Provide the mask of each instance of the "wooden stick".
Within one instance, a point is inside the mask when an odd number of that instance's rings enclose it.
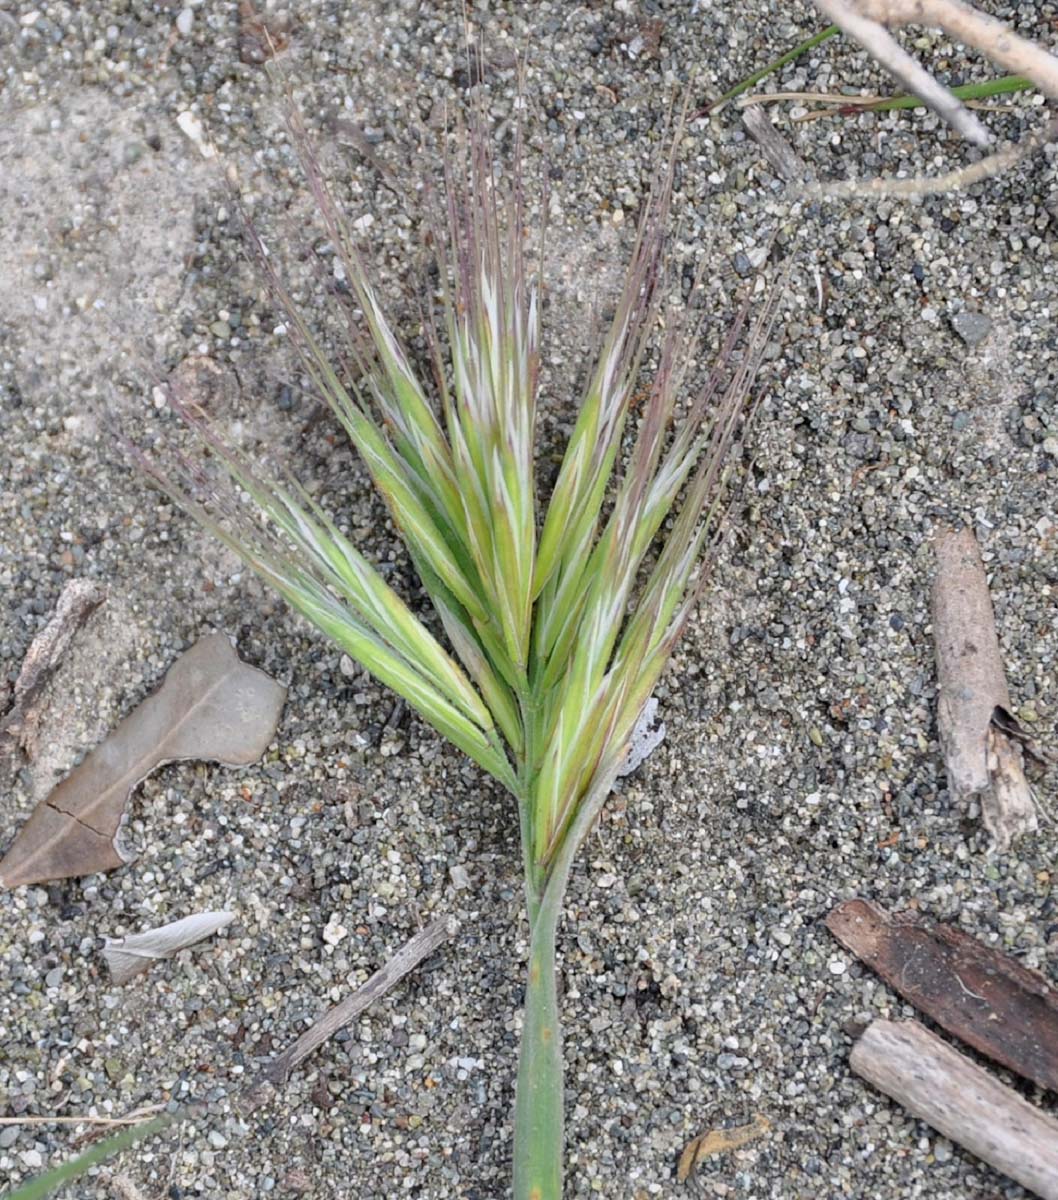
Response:
[[[248,1086],[237,1100],[237,1107],[245,1116],[270,1100],[278,1087],[286,1083],[292,1070],[321,1045],[387,992],[439,946],[455,934],[459,924],[453,916],[437,918],[415,935],[357,991],[331,1008],[308,1030],[266,1067],[258,1081]]]
[[[970,165],[934,176],[918,176],[907,178],[884,176],[863,180],[854,179],[810,184],[805,187],[804,194],[807,198],[836,199],[852,197],[871,197],[918,196],[948,193],[994,177],[1012,168],[1028,156],[1039,151],[1058,137],[1058,119],[1047,122],[1036,132]]]
[[[935,544],[937,566],[932,595],[932,618],[938,676],[938,731],[952,797],[956,802],[979,796],[983,822],[1000,850],[1005,850],[1015,838],[1038,827],[1031,789],[1024,775],[1023,746],[1029,741],[1011,714],[1011,700],[1004,671],[984,565],[972,530],[941,530]]]
[[[993,17],[979,11],[962,0],[856,0],[860,14],[870,20],[881,22],[892,28],[913,23],[941,28],[955,40],[979,49],[1011,73],[1027,76],[1046,94],[1058,99],[1058,59],[1036,44],[1021,37],[1012,29]]]
[[[1041,1112],[916,1021],[875,1020],[854,1045],[850,1059],[852,1070],[947,1137],[1046,1200],[1058,1200],[1058,1122]]]

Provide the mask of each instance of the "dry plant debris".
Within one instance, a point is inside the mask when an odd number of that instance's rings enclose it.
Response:
[[[935,80],[896,41],[888,30],[914,24],[938,27],[963,44],[979,50],[1010,72],[1030,79],[1047,96],[1058,99],[1058,60],[1038,45],[1021,37],[1000,21],[959,0],[816,0],[816,6],[835,24],[857,40],[911,92],[920,98],[963,136],[981,146],[991,144],[991,135],[950,91]]]
[[[692,1140],[685,1148],[681,1156],[677,1172],[678,1181],[684,1182],[699,1165],[710,1157],[738,1149],[763,1136],[770,1130],[771,1124],[767,1117],[757,1113],[750,1122],[741,1126],[711,1129]]]
[[[915,24],[939,28],[956,40],[983,53],[1013,74],[1025,77],[1051,99],[1058,97],[1058,59],[1036,44],[1019,36],[1002,22],[959,0],[815,0],[816,7],[835,25],[858,42],[907,89],[969,141],[983,148],[994,143],[989,131],[959,98],[935,79],[898,43],[889,30]],[[1058,137],[1058,121],[1052,119],[1035,133],[967,167],[937,176],[906,179],[881,178],[814,185],[805,191],[821,196],[933,194],[957,189],[1001,173]]]
[[[436,918],[411,938],[354,993],[331,1007],[297,1040],[269,1063],[259,1079],[243,1090],[237,1103],[242,1115],[247,1115],[269,1101],[277,1089],[285,1085],[294,1069],[328,1039],[347,1026],[443,943],[455,935],[460,925],[453,915]]]
[[[1024,752],[1035,753],[1031,741],[1015,720],[1000,651],[986,575],[978,545],[971,529],[943,530],[936,539],[936,569],[932,597],[932,614],[938,678],[938,730],[952,796],[957,802],[979,797],[983,822],[999,850],[1006,850],[1014,839],[1037,828],[1036,805],[1024,771]]]
[[[20,757],[31,760],[35,755],[43,692],[76,633],[106,597],[103,589],[89,580],[77,579],[67,584],[59,598],[53,617],[33,641],[26,655],[14,686],[12,704],[6,715],[0,723],[0,766],[14,767]]]
[[[39,803],[0,863],[0,885],[11,887],[117,869],[129,860],[119,844],[120,829],[131,792],[148,774],[165,763],[187,759],[210,760],[229,765],[247,765],[259,759],[273,737],[285,695],[285,688],[240,660],[225,634],[215,634],[202,638],[171,667],[161,687],[118,725],[117,729]]]
[[[768,163],[781,179],[788,183],[802,183],[812,178],[814,173],[775,127],[761,105],[749,105],[742,114],[742,125],[760,147]]]
[[[206,939],[225,927],[234,919],[235,914],[230,912],[204,912],[187,917],[154,929],[116,939],[106,938],[102,953],[115,984],[124,984],[150,968],[154,962],[172,957],[180,951]]]
[[[949,925],[932,924],[913,912],[892,914],[870,901],[855,899],[837,905],[826,919],[827,928],[844,947],[857,956],[910,1003],[976,1050],[1042,1087],[1058,1091],[1058,992],[1038,973],[1026,968],[1006,954]]]

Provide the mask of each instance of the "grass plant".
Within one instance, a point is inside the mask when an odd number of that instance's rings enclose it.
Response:
[[[595,822],[626,754],[634,728],[699,597],[719,525],[730,449],[746,413],[746,400],[774,314],[774,292],[752,312],[746,302],[723,336],[716,365],[702,386],[689,386],[703,339],[704,318],[688,306],[680,318],[667,305],[666,237],[675,149],[642,211],[623,282],[552,487],[545,496],[537,468],[537,397],[541,350],[541,242],[528,235],[520,134],[502,181],[481,115],[446,153],[444,199],[429,234],[439,258],[439,284],[422,313],[432,369],[421,378],[387,314],[350,225],[336,202],[300,118],[291,105],[290,133],[351,295],[341,369],[334,363],[285,285],[253,224],[248,235],[308,373],[361,456],[387,506],[442,624],[447,643],[438,639],[342,531],[338,519],[295,480],[269,473],[222,437],[203,412],[178,394],[169,400],[202,437],[213,472],[187,459],[164,471],[141,459],[163,488],[330,640],[382,681],[512,795],[520,830],[530,943],[514,1120],[513,1189],[516,1200],[554,1200],[561,1195],[563,1167],[563,1068],[556,977],[556,935],[573,858]]]
[[[423,313],[433,370],[421,379],[386,313],[352,229],[336,203],[297,110],[289,106],[290,134],[353,299],[344,350],[352,371],[337,369],[290,295],[252,224],[248,233],[300,352],[305,369],[352,441],[389,509],[448,638],[444,646],[340,530],[336,519],[296,482],[271,477],[219,436],[201,413],[173,398],[232,484],[202,497],[200,476],[160,484],[336,645],[370,671],[512,794],[518,816],[531,936],[514,1123],[515,1200],[555,1200],[562,1191],[563,1071],[556,979],[556,933],[572,862],[610,791],[637,722],[699,597],[724,491],[726,463],[774,312],[770,299],[751,321],[747,304],[733,320],[707,383],[693,392],[687,386],[701,328],[690,316],[663,321],[666,230],[673,176],[671,157],[643,209],[625,278],[550,494],[544,498],[535,465],[542,279],[529,260],[520,132],[502,184],[480,113],[445,158],[445,197],[429,235],[438,252],[439,286]],[[657,359],[648,384],[642,374],[652,350]]]

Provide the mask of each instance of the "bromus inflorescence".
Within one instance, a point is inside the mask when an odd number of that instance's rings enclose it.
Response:
[[[351,295],[345,371],[334,365],[284,285],[252,224],[248,234],[312,380],[351,439],[385,501],[444,628],[443,645],[342,532],[335,517],[296,481],[273,477],[218,435],[201,412],[174,396],[171,403],[198,430],[230,486],[217,486],[194,466],[156,475],[158,483],[332,641],[407,701],[421,716],[510,792],[518,813],[531,941],[515,1109],[514,1194],[517,1200],[554,1200],[562,1191],[563,1072],[556,976],[556,933],[571,864],[610,791],[637,722],[700,594],[722,507],[728,454],[746,413],[746,398],[774,316],[775,290],[750,314],[748,302],[731,322],[705,385],[688,388],[702,327],[689,314],[677,320],[667,311],[664,261],[674,159],[671,155],[643,210],[616,310],[595,361],[550,495],[542,496],[535,464],[542,278],[530,265],[519,133],[506,182],[500,182],[481,111],[445,158],[445,197],[429,233],[438,255],[439,282],[422,315],[433,369],[421,378],[387,317],[351,228],[333,197],[297,111],[289,107],[291,135]]]

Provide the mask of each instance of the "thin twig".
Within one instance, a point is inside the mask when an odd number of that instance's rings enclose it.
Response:
[[[323,1043],[344,1027],[389,990],[437,948],[456,933],[459,924],[453,916],[437,918],[412,938],[356,992],[332,1007],[307,1031],[267,1065],[258,1081],[249,1085],[238,1098],[238,1107],[244,1115],[252,1112],[270,1099],[277,1087],[286,1083],[293,1069]]]
[[[941,175],[903,179],[880,177],[868,180],[852,180],[806,185],[802,194],[813,198],[829,199],[855,197],[919,196],[950,192],[993,177],[1011,168],[1058,137],[1058,117],[1048,123],[1042,130],[971,165]]]
[[[916,24],[941,28],[955,40],[979,50],[1012,73],[1028,77],[1048,96],[1058,99],[1058,59],[1035,43],[1020,36],[998,19],[980,12],[962,0],[856,0],[858,12],[865,18],[893,27]]]
[[[869,105],[885,98],[879,95],[845,95],[823,92],[786,91],[770,93],[755,93],[748,96],[741,96],[734,103],[740,108],[786,101],[807,101],[831,105],[835,107]]]
[[[816,0],[816,5],[831,21],[856,40],[909,91],[920,97],[925,105],[934,111],[966,139],[981,147],[990,145],[993,139],[985,126],[972,115],[951,92],[930,75],[895,39],[879,21],[865,14],[862,6],[855,7],[847,0]]]
[[[38,1116],[8,1117],[0,1118],[0,1126],[64,1125],[81,1126],[85,1125],[100,1126],[120,1126],[137,1124],[146,1118],[165,1109],[166,1104],[153,1104],[135,1110],[121,1117],[81,1116]]]

